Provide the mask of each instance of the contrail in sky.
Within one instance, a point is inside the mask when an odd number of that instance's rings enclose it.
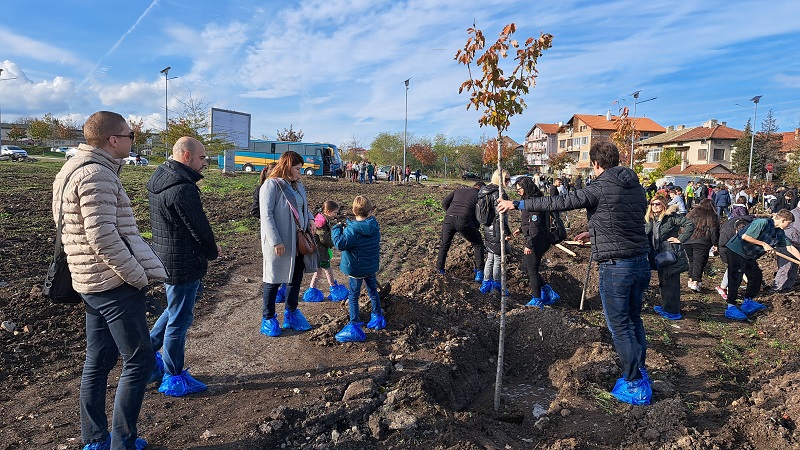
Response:
[[[103,61],[106,58],[117,49],[128,35],[132,33],[137,26],[154,7],[155,7],[159,0],[153,0],[149,7],[140,15],[136,21],[120,38],[96,64],[80,84],[81,85],[85,84],[94,73],[96,72]]]

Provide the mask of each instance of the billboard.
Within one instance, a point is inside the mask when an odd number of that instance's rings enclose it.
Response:
[[[234,154],[236,149],[245,149],[249,148],[250,131],[251,121],[251,115],[246,113],[216,108],[211,108],[210,132],[215,135],[221,135],[233,143],[235,148],[227,149],[226,148],[223,171],[232,170]]]

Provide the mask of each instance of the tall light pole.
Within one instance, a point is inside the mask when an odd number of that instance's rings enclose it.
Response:
[[[169,140],[168,131],[169,127],[168,116],[168,81],[177,77],[170,78],[168,74],[171,67],[169,66],[159,72],[164,75],[165,79],[165,159],[169,159]]]
[[[630,168],[634,170],[634,155],[635,133],[635,123],[637,104],[655,100],[657,97],[650,98],[650,99],[639,102],[638,100],[641,90],[638,90],[631,94],[630,94],[634,99],[634,113],[632,121],[631,151]]]
[[[1,104],[0,107],[0,145],[2,145],[2,115]],[[2,79],[2,73],[4,69],[0,68],[0,81],[11,80],[18,78],[16,77]]]
[[[755,130],[757,113],[757,107],[759,102],[763,95],[754,96],[750,101],[754,102],[755,106],[754,111],[754,116],[752,129],[750,154],[749,157],[748,180],[748,188],[751,180],[754,145]]]
[[[403,149],[403,160],[402,171],[403,177],[405,177],[406,165],[407,136],[407,120],[408,112],[407,114],[408,109],[407,104],[408,106],[408,90],[410,78],[404,81],[405,87],[405,115],[404,126]]]

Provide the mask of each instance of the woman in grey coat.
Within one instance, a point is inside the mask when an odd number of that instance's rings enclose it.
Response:
[[[298,255],[296,217],[303,230],[315,231],[314,217],[309,209],[305,189],[299,179],[303,166],[303,159],[297,152],[287,151],[281,157],[260,190],[259,196],[261,227],[261,242],[263,258],[263,314],[261,333],[273,337],[279,336],[282,328],[291,328],[297,331],[306,331],[312,328],[301,312],[297,309],[300,287],[304,273],[313,273],[317,271],[318,263],[316,252],[310,255]],[[275,303],[278,290],[282,283],[289,283],[283,325],[279,326],[276,316]]]

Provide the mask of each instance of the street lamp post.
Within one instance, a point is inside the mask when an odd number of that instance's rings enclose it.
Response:
[[[631,94],[630,94],[634,99],[634,113],[632,121],[631,151],[630,166],[631,169],[634,169],[634,155],[635,133],[635,123],[637,104],[655,100],[657,97],[650,98],[650,99],[639,102],[638,100],[641,90],[638,90]]]
[[[406,165],[407,136],[407,115],[408,106],[407,108],[408,102],[408,90],[410,78],[404,81],[405,87],[405,114],[404,127],[403,150],[403,154],[402,177],[405,177]]]
[[[753,97],[750,101],[754,102],[755,106],[754,111],[754,116],[752,129],[750,154],[749,156],[748,179],[748,188],[750,185],[752,170],[752,166],[754,146],[755,128],[756,124],[757,110],[758,103],[763,96],[760,95]]]
[[[1,103],[0,106],[0,145],[2,145],[2,116]],[[0,81],[12,80],[18,78],[16,77],[2,79],[2,73],[4,69],[0,68]]]
[[[174,77],[170,78],[168,74],[171,69],[170,65],[159,72],[165,76],[165,159],[169,159],[169,141],[168,130],[169,126],[168,117],[168,81],[178,77]]]

